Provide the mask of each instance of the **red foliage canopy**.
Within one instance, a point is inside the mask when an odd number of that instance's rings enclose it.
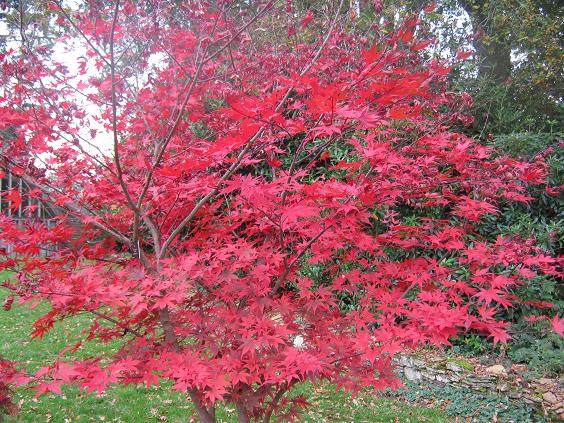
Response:
[[[240,420],[293,417],[306,402],[283,397],[294,384],[307,380],[326,380],[351,390],[399,386],[391,362],[395,353],[429,343],[440,345],[461,332],[474,330],[505,343],[508,325],[495,317],[500,309],[513,306],[511,288],[541,273],[557,275],[557,262],[526,240],[502,238],[490,243],[473,230],[485,215],[497,214],[500,202],[527,201],[527,185],[543,184],[546,170],[543,162],[527,163],[493,155],[493,151],[458,133],[446,131],[467,98],[446,93],[447,64],[422,60],[419,51],[429,44],[414,38],[414,19],[398,32],[372,45],[347,33],[335,4],[330,17],[312,13],[300,17],[271,1],[240,11],[230,1],[172,3],[157,1],[92,2],[82,11],[70,11],[56,1],[49,3],[63,36],[54,47],[24,38],[20,47],[1,55],[0,123],[2,166],[22,178],[30,188],[26,195],[52,204],[56,214],[49,225],[31,218],[19,225],[8,213],[0,217],[2,243],[10,243],[17,255],[0,262],[0,268],[17,270],[17,277],[3,284],[24,302],[48,301],[52,309],[35,323],[33,336],[40,338],[58,322],[85,311],[93,317],[90,330],[32,377],[38,392],[60,392],[60,384],[78,383],[89,391],[103,391],[111,383],[157,384],[162,379],[174,380],[174,388],[189,393],[202,421],[213,421],[216,401],[235,402]],[[85,340],[121,340],[122,346],[109,363],[98,358],[78,360],[71,357]],[[68,57],[79,54],[77,66],[57,60],[66,45]],[[27,198],[21,205],[31,216],[37,206]],[[54,246],[56,251],[46,256],[39,253]],[[17,201],[12,192],[3,201]]]

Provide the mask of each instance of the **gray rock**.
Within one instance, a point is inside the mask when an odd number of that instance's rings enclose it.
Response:
[[[436,379],[438,382],[447,383],[451,382],[450,378],[445,377],[441,375],[437,375],[436,378]]]
[[[505,368],[504,367],[504,366],[497,364],[499,365],[494,365],[486,368],[485,371],[487,373],[495,375],[503,375],[507,373]]]
[[[405,369],[404,374],[406,378],[410,381],[416,381],[421,379],[422,378],[421,373],[409,367]]]
[[[543,400],[551,404],[555,404],[558,403],[558,400],[554,393],[550,392],[547,392],[543,394]]]
[[[456,372],[462,372],[464,369],[462,367],[455,363],[449,362],[446,363],[446,368],[449,370]]]
[[[426,371],[422,371],[421,373],[422,379],[431,380],[435,380],[436,378],[435,374],[432,372]]]
[[[411,361],[408,357],[404,356],[400,356],[397,361],[398,361],[398,364],[402,366],[410,366],[412,365]]]
[[[507,392],[509,389],[509,387],[507,383],[501,383],[497,385],[497,390],[501,392]]]
[[[412,359],[412,363],[414,366],[421,367],[426,367],[425,362],[421,360],[417,359]]]

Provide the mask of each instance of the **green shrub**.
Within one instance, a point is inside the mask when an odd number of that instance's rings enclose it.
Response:
[[[513,401],[503,395],[496,393],[481,393],[469,389],[450,386],[430,385],[429,386],[408,382],[405,389],[398,390],[395,394],[411,402],[422,401],[432,401],[443,409],[447,415],[456,418],[461,418],[474,423],[489,423],[493,421],[504,422],[530,422],[543,423],[549,421],[536,410],[521,401]]]

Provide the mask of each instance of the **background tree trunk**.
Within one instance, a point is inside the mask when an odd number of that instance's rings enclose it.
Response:
[[[479,34],[475,39],[473,44],[476,52],[479,63],[479,75],[491,77],[495,82],[502,83],[508,80],[511,75],[512,68],[511,61],[511,47],[507,35],[503,32],[496,31],[496,26],[492,24],[494,12],[490,2],[482,0],[460,0],[460,5],[468,14],[472,23],[474,33]]]

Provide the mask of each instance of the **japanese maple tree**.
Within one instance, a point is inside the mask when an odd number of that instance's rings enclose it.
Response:
[[[6,213],[0,217],[1,240],[16,252],[3,258],[0,268],[17,272],[3,287],[11,291],[4,308],[9,309],[14,297],[23,302],[47,301],[51,309],[35,323],[32,336],[40,338],[56,324],[77,314],[90,314],[93,322],[59,356],[32,375],[13,369],[3,377],[9,382],[29,382],[38,393],[60,393],[62,384],[74,383],[99,393],[113,383],[157,385],[160,380],[172,380],[173,389],[188,393],[202,422],[215,422],[215,406],[221,400],[235,405],[239,421],[296,418],[307,399],[286,395],[296,383],[325,380],[351,391],[400,386],[391,364],[394,354],[426,344],[444,345],[455,335],[472,330],[504,343],[510,337],[507,324],[495,317],[516,301],[510,289],[540,274],[559,276],[558,259],[548,256],[530,240],[501,237],[490,243],[474,230],[484,217],[497,214],[500,203],[528,201],[527,186],[543,184],[547,168],[541,160],[529,163],[502,157],[464,135],[447,131],[452,120],[468,119],[462,111],[470,99],[447,92],[449,65],[437,60],[424,61],[420,53],[430,42],[415,38],[417,22],[412,18],[396,33],[371,40],[351,33],[342,2],[327,2],[326,8],[298,17],[289,2],[255,2],[250,6],[231,1],[91,1],[74,11],[58,1],[49,2],[52,24],[61,35],[53,45],[27,36],[23,26],[20,44],[1,54],[0,165],[29,186],[23,198],[17,190],[3,192],[3,202],[13,210],[23,207],[31,217],[22,224]],[[112,358],[72,358],[83,342],[119,340],[122,346]],[[56,214],[48,223],[33,218],[39,199]],[[78,62],[64,63],[65,54]]]

